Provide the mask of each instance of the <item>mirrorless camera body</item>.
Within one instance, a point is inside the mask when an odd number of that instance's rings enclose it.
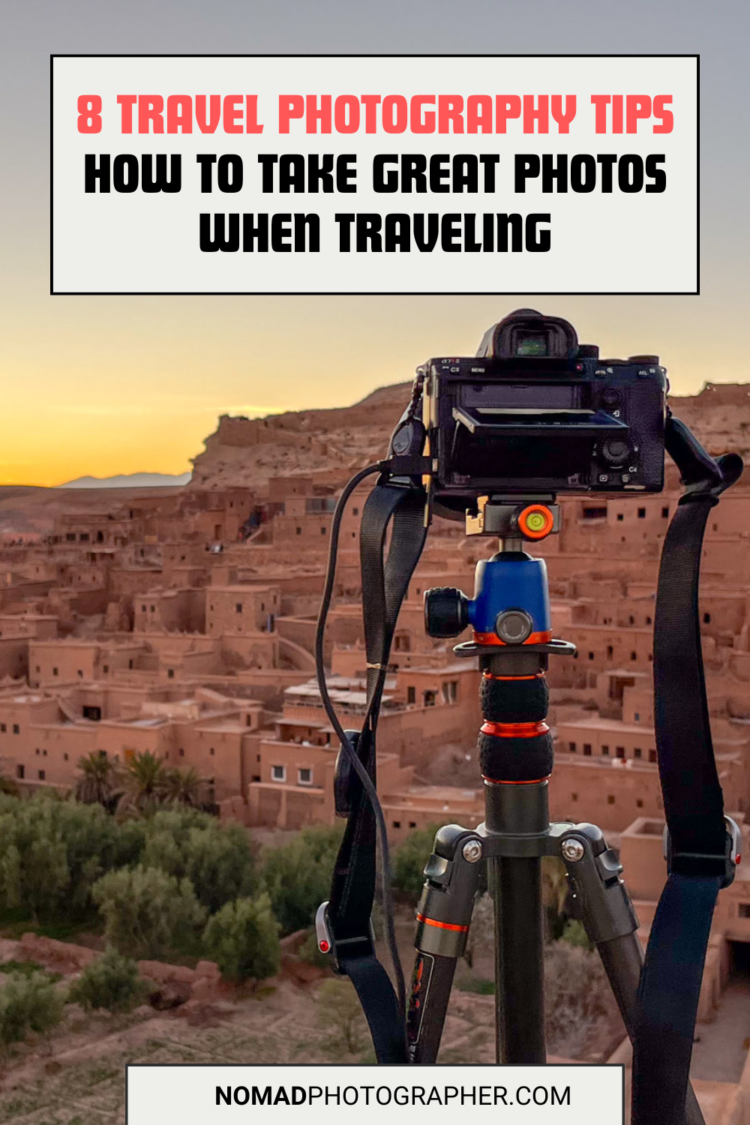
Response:
[[[575,329],[565,320],[525,309],[515,311],[487,331],[474,358],[434,358],[418,370],[423,414],[407,410],[393,435],[391,453],[417,453],[417,443],[432,460],[432,495],[437,514],[462,518],[482,496],[603,492],[657,492],[663,489],[667,377],[656,355],[638,355],[625,359],[600,359],[597,345],[579,345]]]

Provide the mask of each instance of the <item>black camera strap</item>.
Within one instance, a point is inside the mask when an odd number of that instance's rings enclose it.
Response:
[[[683,1125],[696,1018],[711,923],[719,890],[733,880],[735,860],[732,839],[725,822],[722,791],[715,763],[705,685],[700,633],[699,581],[703,539],[708,517],[722,492],[739,478],[743,468],[740,457],[730,454],[714,461],[681,422],[668,418],[665,446],[680,470],[685,489],[664,542],[659,574],[654,631],[654,688],[656,743],[668,838],[668,878],[652,924],[639,990],[639,1007],[634,1033],[632,1125]]]
[[[338,766],[337,789],[341,801],[337,810],[348,814],[347,825],[336,862],[327,914],[338,968],[352,980],[366,1016],[379,1063],[406,1062],[404,982],[392,932],[390,936],[397,979],[397,991],[375,954],[370,924],[376,888],[377,835],[376,809],[355,772],[349,769],[343,746]],[[397,617],[426,539],[426,491],[420,487],[379,484],[370,493],[363,512],[360,544],[367,672],[367,709],[360,735],[350,735],[353,750],[376,785],[376,731]],[[387,531],[392,527],[390,547],[384,562]],[[394,926],[392,917],[385,918],[386,926]]]
[[[654,636],[654,684],[656,741],[668,836],[669,875],[653,921],[639,991],[639,1005],[634,1028],[632,1125],[685,1125],[692,1044],[709,933],[718,891],[733,880],[736,842],[728,830],[712,743],[701,649],[698,593],[702,547],[708,516],[723,491],[737,481],[744,465],[736,454],[712,459],[683,424],[668,416],[665,447],[678,466],[685,489],[666,536],[660,566]],[[408,1060],[404,1030],[405,990],[395,942],[389,895],[386,826],[376,793],[376,731],[398,613],[424,545],[427,530],[425,490],[414,483],[423,467],[404,458],[397,464],[412,476],[412,484],[392,481],[397,458],[361,472],[341,495],[340,510],[354,487],[369,471],[382,473],[365,506],[361,529],[362,587],[367,666],[367,707],[361,733],[343,731],[327,694],[323,669],[323,629],[333,586],[333,567],[329,572],[316,645],[322,696],[343,746],[336,772],[337,811],[348,818],[334,873],[327,917],[337,967],[352,980],[367,1018],[379,1063],[402,1063]],[[396,990],[375,953],[370,922],[376,887],[378,834],[383,852],[385,918],[397,981]],[[341,516],[337,507],[331,546],[334,559]],[[691,1094],[688,1121],[702,1120]],[[392,529],[389,552],[384,559],[388,529]]]

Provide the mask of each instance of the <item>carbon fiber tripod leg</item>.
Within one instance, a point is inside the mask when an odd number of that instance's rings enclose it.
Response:
[[[560,851],[568,874],[576,916],[580,918],[590,939],[596,946],[629,1036],[632,1040],[640,974],[644,956],[637,934],[638,921],[621,875],[622,867],[614,852],[608,848],[600,829],[590,824],[581,824],[574,827],[560,839]],[[687,1091],[685,1125],[706,1125],[691,1084]]]
[[[407,1039],[410,1061],[419,1064],[435,1063],[438,1054],[457,961],[465,949],[479,875],[479,863],[483,855],[483,842],[476,832],[451,825],[440,829],[436,836],[434,850],[425,869],[425,883],[417,914],[416,955],[407,1019]]]

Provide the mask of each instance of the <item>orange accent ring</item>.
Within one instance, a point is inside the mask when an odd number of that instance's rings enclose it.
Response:
[[[498,785],[528,785],[539,784],[548,781],[550,775],[539,779],[523,780],[502,780],[490,778],[483,774],[483,779],[487,784]]]
[[[540,672],[532,675],[510,676],[506,676],[496,675],[488,671],[483,671],[483,678],[501,681],[511,681],[532,680],[545,677],[545,672]]]
[[[459,932],[468,932],[470,926],[466,925],[460,925],[450,924],[431,919],[421,914],[417,913],[417,920],[425,924],[438,928],[450,931]]]
[[[531,738],[549,732],[549,727],[545,722],[507,723],[486,721],[481,728],[482,733],[497,737]]]
[[[522,534],[527,538],[533,540],[540,540],[546,537],[552,531],[554,524],[554,516],[550,509],[544,505],[538,504],[533,504],[524,509],[518,517],[518,527]],[[528,519],[533,514],[541,514],[544,518],[544,525],[539,529],[533,529],[528,526]]]
[[[547,643],[552,640],[552,632],[550,631],[532,633],[521,645],[513,645],[510,647],[519,648],[528,645],[534,644]],[[502,641],[495,633],[480,633],[474,632],[474,641],[479,644],[487,645],[506,646],[506,642]]]

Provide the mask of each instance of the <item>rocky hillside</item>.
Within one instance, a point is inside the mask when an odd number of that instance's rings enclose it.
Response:
[[[393,427],[409,400],[410,384],[404,383],[378,389],[361,401],[349,407],[291,412],[255,419],[222,415],[216,431],[205,440],[205,450],[193,460],[194,470],[190,488],[211,489],[232,486],[248,486],[260,493],[270,477],[297,475],[313,476],[325,482],[342,483],[358,468],[385,454]]]
[[[670,401],[673,412],[693,430],[710,453],[716,455],[730,451],[737,452],[744,458],[746,465],[750,465],[750,384],[717,384],[707,383],[698,395],[685,397],[671,396]]]
[[[410,385],[403,383],[381,388],[352,406],[333,409],[292,412],[256,419],[222,415],[216,431],[205,440],[205,450],[195,458],[191,488],[210,489],[232,486],[247,486],[261,492],[271,476],[311,475],[325,483],[342,483],[356,469],[386,453],[391,430],[408,401]],[[671,396],[672,411],[693,429],[711,453],[717,454],[731,449],[742,454],[750,464],[750,384],[707,384],[697,396]]]

